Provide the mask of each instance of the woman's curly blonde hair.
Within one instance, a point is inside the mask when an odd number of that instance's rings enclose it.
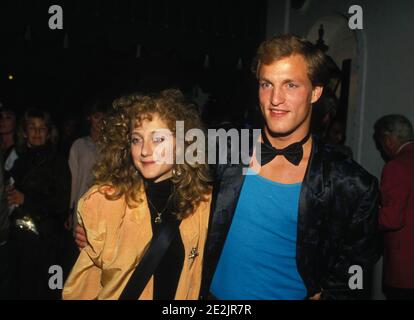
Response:
[[[153,114],[158,114],[172,132],[176,134],[176,121],[184,121],[184,131],[194,128],[202,129],[202,125],[197,108],[193,105],[187,102],[180,90],[169,89],[155,95],[146,95],[134,94],[121,97],[113,102],[114,110],[104,118],[101,134],[98,144],[100,149],[100,158],[94,168],[95,184],[99,186],[100,192],[104,193],[108,200],[116,200],[124,196],[128,205],[132,207],[134,202],[143,201],[138,198],[139,191],[143,185],[143,179],[134,165],[130,150],[131,131],[144,120],[152,120]],[[182,174],[173,176],[172,181],[175,186],[175,200],[178,219],[183,219],[190,215],[201,201],[205,201],[211,189],[210,184],[211,180],[207,164],[189,164],[185,160],[183,164],[175,164],[174,168]],[[185,149],[192,143],[184,141]],[[110,193],[104,191],[108,187],[112,189]]]

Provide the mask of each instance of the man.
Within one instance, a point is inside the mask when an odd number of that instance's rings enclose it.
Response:
[[[378,260],[377,231],[377,205],[378,189],[376,179],[348,157],[320,144],[309,135],[312,106],[321,96],[326,79],[324,55],[306,40],[291,35],[284,35],[262,43],[258,51],[258,62],[257,71],[260,105],[265,124],[262,134],[262,165],[256,175],[243,175],[243,165],[218,165],[205,259],[202,296],[220,299],[341,299],[364,297],[365,292],[349,285],[356,265],[367,279],[371,267]]]
[[[382,150],[391,160],[387,162],[383,169],[380,188],[381,194],[381,207],[379,213],[379,224],[384,233],[384,290],[388,299],[414,299],[414,172],[414,132],[410,121],[402,115],[388,115],[379,119],[374,126],[375,131],[374,136]]]

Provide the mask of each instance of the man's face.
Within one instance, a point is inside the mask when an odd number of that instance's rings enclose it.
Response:
[[[91,126],[92,130],[99,130],[102,124],[102,122],[104,114],[101,112],[96,112],[92,114],[91,114],[88,119],[89,119]]]
[[[391,135],[386,135],[381,139],[380,140],[380,144],[382,148],[382,150],[385,154],[385,155],[391,159],[395,156],[399,147],[398,139],[395,136]]]
[[[261,109],[267,128],[271,134],[282,136],[293,136],[302,137],[306,135],[309,130],[312,106],[319,98],[322,92],[322,87],[313,87],[307,73],[307,65],[305,59],[300,55],[293,55],[278,60],[269,65],[261,65],[259,71],[259,97]]]

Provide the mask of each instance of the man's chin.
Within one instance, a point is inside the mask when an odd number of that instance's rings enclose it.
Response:
[[[296,129],[290,129],[275,128],[270,126],[266,126],[267,130],[267,132],[270,136],[275,138],[280,137],[286,137],[292,134],[295,130]]]

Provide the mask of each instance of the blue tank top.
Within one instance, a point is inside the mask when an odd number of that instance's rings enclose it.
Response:
[[[281,184],[264,178],[258,175],[247,175],[243,185],[232,223],[211,285],[210,292],[219,299],[226,300],[295,300],[304,299],[307,294],[306,288],[297,270],[296,255],[297,219],[301,184]]]

